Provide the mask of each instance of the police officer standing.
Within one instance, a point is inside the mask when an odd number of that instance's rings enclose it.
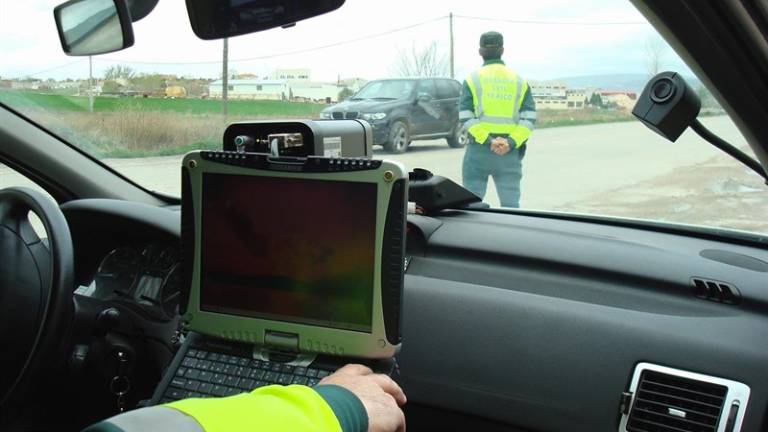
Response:
[[[484,199],[489,175],[493,177],[499,196],[501,207],[519,207],[522,164],[527,142],[532,132],[536,119],[535,104],[527,82],[504,64],[501,57],[504,52],[503,37],[500,33],[492,31],[481,35],[479,52],[484,61],[483,66],[464,81],[459,107],[459,117],[471,138],[464,155],[462,171],[464,187]]]

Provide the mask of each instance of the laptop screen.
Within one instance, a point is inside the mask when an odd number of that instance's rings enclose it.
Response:
[[[289,178],[204,173],[202,184],[202,219],[200,308],[205,311],[312,325],[363,332],[371,332],[374,289],[377,183],[312,180]]]

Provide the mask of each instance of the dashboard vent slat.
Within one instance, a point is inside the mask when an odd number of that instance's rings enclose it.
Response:
[[[697,416],[702,416],[710,418],[716,418],[718,416],[707,413],[689,408],[687,408],[680,406],[673,406],[669,404],[656,401],[638,398],[638,402],[642,402],[644,404],[649,404],[655,406],[663,407],[663,409],[673,408],[681,410],[685,410],[689,415],[694,414]]]
[[[741,299],[741,295],[738,289],[733,285],[728,283],[697,277],[691,278],[691,283],[694,288],[694,293],[696,297],[712,301],[728,304],[738,304]]]
[[[711,405],[719,405],[720,401],[720,397],[714,397],[709,393],[696,390],[658,382],[649,381],[642,383],[642,388],[657,392],[664,394],[668,391],[671,397],[677,397],[690,400],[693,402]]]
[[[678,422],[683,423],[683,426],[690,425],[705,427],[713,427],[717,425],[717,419],[712,422],[703,423],[697,421],[689,420],[687,416],[684,421],[681,421],[679,417],[676,417],[669,414],[661,413],[655,411],[639,408],[635,408],[638,413],[642,413],[653,418],[653,417],[660,418],[660,421],[672,421],[673,423]]]
[[[648,425],[652,427],[644,426],[643,428],[633,429],[627,429],[636,432],[656,432],[660,431],[667,432],[691,432],[691,429],[683,429],[676,427],[668,425],[647,420],[640,420],[641,424]]]
[[[682,377],[651,370],[644,370],[640,376],[636,391],[635,399],[629,414],[626,430],[632,432],[716,432],[723,410],[728,389],[726,386]]]
[[[706,407],[706,408],[717,409],[717,406],[703,401],[692,399],[687,398],[682,396],[678,396],[667,393],[664,391],[656,391],[647,389],[644,385],[642,389],[646,395],[647,394],[654,396],[661,399],[668,400],[683,404],[688,404]]]

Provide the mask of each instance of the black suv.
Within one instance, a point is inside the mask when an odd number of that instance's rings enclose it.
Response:
[[[357,94],[345,101],[324,109],[320,114],[323,119],[365,119],[373,126],[374,144],[383,146],[390,153],[404,153],[412,140],[446,138],[449,146],[456,148],[463,147],[467,141],[467,135],[458,122],[458,103],[461,84],[453,79],[437,78],[410,78],[406,79],[389,79],[372,81],[366,84]]]

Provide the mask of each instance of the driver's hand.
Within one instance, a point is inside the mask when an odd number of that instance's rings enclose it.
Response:
[[[380,374],[374,374],[370,368],[357,364],[350,364],[343,367],[332,374],[322,379],[319,384],[331,384],[343,387],[350,391],[358,397],[365,407],[368,416],[369,432],[392,432],[405,431],[405,416],[399,406],[406,403],[406,397],[399,385],[386,375]]]

